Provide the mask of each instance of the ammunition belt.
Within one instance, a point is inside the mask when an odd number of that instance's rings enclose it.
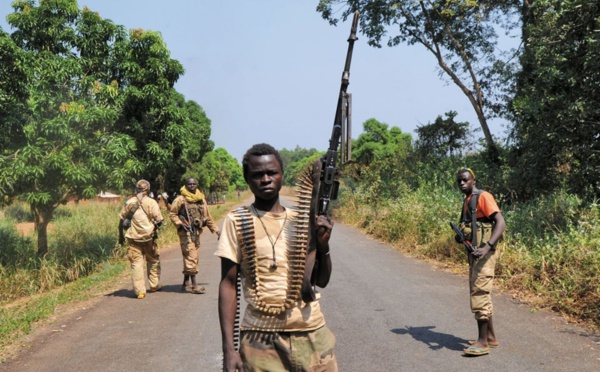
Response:
[[[271,315],[277,315],[292,307],[299,300],[303,279],[306,259],[307,239],[308,214],[300,215],[292,219],[287,232],[287,240],[288,280],[286,299],[281,303],[275,304],[267,303],[261,298],[260,287],[260,276],[258,272],[258,262],[253,215],[247,207],[240,207],[233,211],[236,227],[236,232],[242,255],[242,260],[247,264],[248,272],[247,282],[249,291],[257,308],[264,313]]]

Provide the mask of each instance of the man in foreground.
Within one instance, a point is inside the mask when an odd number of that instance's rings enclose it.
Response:
[[[252,205],[234,210],[226,216],[223,227],[223,236],[215,254],[221,258],[222,277],[219,289],[219,314],[222,336],[225,371],[338,371],[334,352],[335,338],[326,325],[318,300],[306,303],[301,300],[299,288],[304,274],[304,255],[297,243],[300,231],[307,228],[298,224],[298,213],[281,205],[279,195],[283,180],[282,162],[279,153],[271,145],[259,144],[247,150],[242,162],[244,177],[256,199]],[[317,267],[319,280],[317,284],[323,287],[328,281],[331,274],[331,263],[328,244],[333,224],[326,216],[320,216],[316,219],[314,233],[317,237],[317,254],[320,263]],[[234,348],[234,325],[237,305],[236,286],[238,271],[241,277],[242,288],[247,306],[241,322],[241,337],[239,354]]]
[[[119,244],[123,244],[126,237],[128,249],[128,258],[130,262],[134,292],[138,299],[145,299],[146,291],[144,272],[144,258],[146,262],[146,269],[151,293],[162,289],[159,283],[160,277],[160,271],[159,248],[156,241],[156,231],[163,222],[163,217],[156,201],[147,195],[150,189],[150,183],[142,179],[137,182],[135,191],[136,195],[127,200],[119,215]],[[123,237],[123,229],[127,230]]]
[[[505,229],[505,221],[493,196],[488,192],[476,188],[476,179],[473,171],[469,167],[458,170],[456,177],[457,183],[461,191],[465,196],[460,222],[460,229],[475,248],[470,254],[469,261],[470,270],[469,274],[470,302],[471,310],[475,315],[478,327],[478,339],[469,341],[469,347],[463,351],[467,355],[476,356],[488,354],[489,348],[500,346],[494,331],[492,316],[493,310],[491,298],[491,293],[498,254],[496,248],[499,241]]]

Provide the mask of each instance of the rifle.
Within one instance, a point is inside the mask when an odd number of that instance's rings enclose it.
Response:
[[[467,251],[468,259],[469,263],[471,264],[474,256],[471,253],[475,251],[476,247],[471,244],[466,238],[462,231],[459,229],[457,225],[450,221],[450,225],[456,234],[457,240],[458,242],[463,243]]]
[[[338,158],[338,148],[341,144],[341,164],[343,165],[350,161],[351,155],[351,95],[346,92],[349,84],[350,68],[354,43],[358,39],[356,35],[360,12],[355,11],[350,34],[348,41],[348,48],[336,109],[333,128],[329,143],[329,148],[324,156],[316,160],[313,165],[312,176],[313,184],[309,223],[309,245],[307,251],[304,278],[301,291],[303,301],[307,303],[316,300],[315,291],[313,287],[316,282],[316,274],[318,267],[318,263],[316,259],[316,247],[317,243],[314,231],[315,216],[327,215],[331,201],[337,199],[339,184],[340,169],[336,165]]]
[[[194,228],[192,223],[190,214],[187,206],[187,202],[184,197],[183,201],[187,217],[187,220],[188,226],[185,226],[184,224],[184,229],[185,229],[193,235],[194,233]]]

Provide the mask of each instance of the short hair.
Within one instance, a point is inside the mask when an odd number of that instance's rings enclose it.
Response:
[[[471,168],[465,167],[461,168],[459,168],[457,172],[457,175],[459,175],[463,173],[470,173],[473,179],[475,180],[476,178],[474,172]]]
[[[264,143],[260,143],[252,146],[244,155],[242,160],[243,172],[244,179],[247,180],[247,176],[250,157],[253,156],[274,155],[280,166],[283,174],[283,163],[279,152],[275,148],[268,144]]]

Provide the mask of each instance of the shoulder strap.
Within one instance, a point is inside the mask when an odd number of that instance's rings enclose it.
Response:
[[[142,206],[141,204],[142,204],[143,197],[142,195],[142,199],[138,199],[138,207],[143,211],[147,218],[151,223],[153,222],[152,220],[146,211]],[[137,196],[136,197],[137,199]]]
[[[472,196],[468,204],[468,207],[471,214],[471,219],[472,239],[472,243],[476,247],[478,247],[477,230],[477,205],[479,197],[481,191],[473,187]]]

